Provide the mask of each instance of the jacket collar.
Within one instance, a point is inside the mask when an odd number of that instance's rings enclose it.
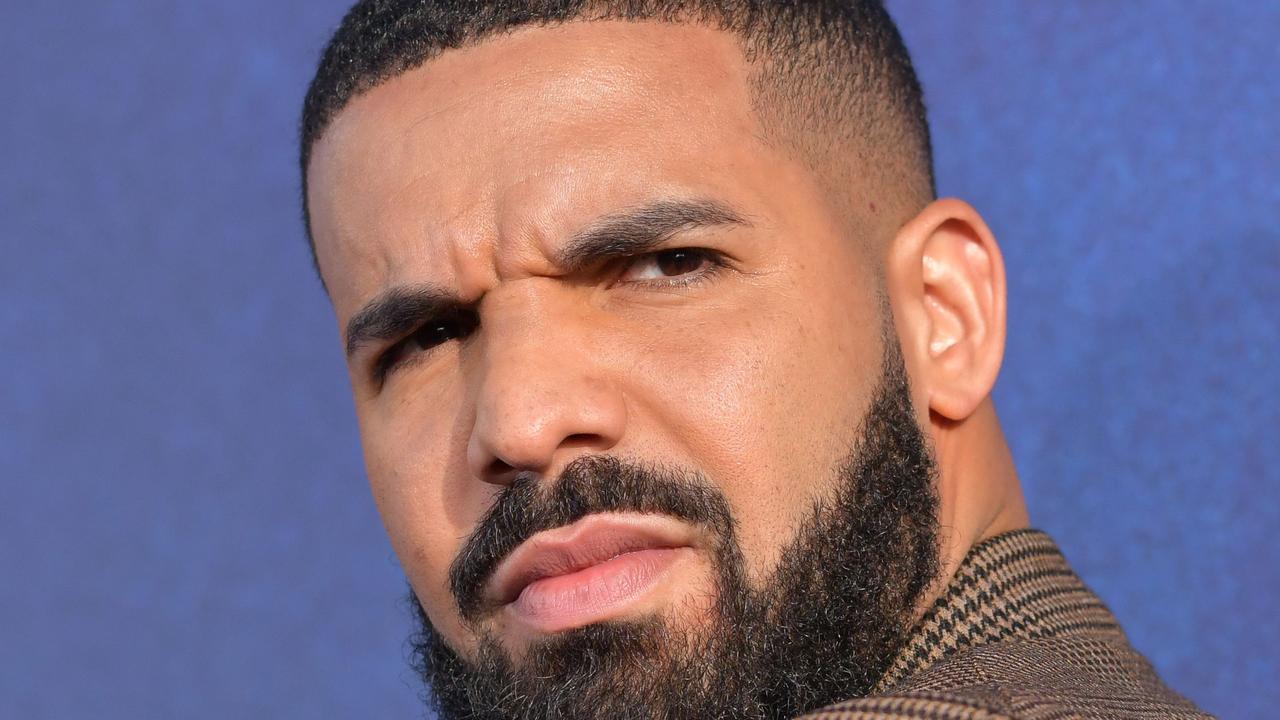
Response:
[[[1081,634],[1103,634],[1124,640],[1124,635],[1113,615],[1071,569],[1055,542],[1040,530],[1024,529],[1002,534],[975,545],[966,556],[951,581],[917,625],[871,694],[881,694],[926,668],[966,649],[1012,639],[1027,640]]]

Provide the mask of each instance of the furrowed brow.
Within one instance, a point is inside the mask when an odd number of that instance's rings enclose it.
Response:
[[[573,272],[616,259],[643,254],[652,250],[675,234],[701,227],[729,225],[751,226],[740,213],[719,202],[702,200],[688,201],[676,200],[659,202],[602,218],[573,236],[556,255],[555,262],[567,272]],[[349,359],[366,345],[401,337],[436,318],[446,317],[472,305],[433,286],[392,288],[370,301],[353,316],[346,326],[346,353]]]
[[[728,225],[751,226],[741,214],[719,202],[702,200],[692,201],[661,201],[639,208],[604,217],[573,236],[556,254],[555,263],[567,272],[574,272],[612,260],[644,254],[651,251],[675,234],[701,227]]]
[[[470,306],[454,296],[433,287],[393,287],[368,303],[351,318],[346,327],[346,352],[348,359],[365,346],[377,342],[395,339],[436,318],[442,317]]]

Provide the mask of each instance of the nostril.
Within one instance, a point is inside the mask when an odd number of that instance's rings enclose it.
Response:
[[[603,441],[599,434],[583,433],[569,435],[562,442],[561,447],[577,448],[598,446]]]
[[[506,480],[509,476],[513,478],[517,471],[513,466],[500,459],[495,458],[491,461],[486,469],[486,476],[490,478]]]
[[[509,486],[525,481],[537,481],[540,476],[538,472],[527,469],[519,469],[499,459],[491,462],[483,479],[487,482],[498,485]]]

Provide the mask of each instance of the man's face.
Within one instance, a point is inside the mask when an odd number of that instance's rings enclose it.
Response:
[[[315,149],[309,175],[311,217],[319,261],[341,325],[362,328],[351,344],[350,372],[372,488],[388,532],[436,637],[467,663],[498,655],[512,668],[539,661],[560,639],[595,628],[666,628],[668,638],[695,638],[722,618],[727,564],[735,561],[742,588],[768,588],[801,530],[841,487],[873,400],[884,391],[894,337],[885,333],[875,236],[893,231],[868,216],[847,217],[850,197],[874,204],[873,190],[847,186],[838,200],[792,152],[767,142],[752,109],[748,69],[732,36],[692,26],[575,22],[563,27],[530,29],[443,56],[377,87],[344,108]],[[643,489],[613,512],[558,512],[520,524],[485,516],[499,499],[521,491],[534,499],[565,478],[599,488],[609,476],[648,488],[683,477],[726,509],[735,559],[726,556],[724,527],[667,509]],[[529,537],[490,538],[488,563],[476,559],[477,531],[544,531]],[[916,597],[895,598],[892,622]],[[909,400],[898,417],[912,420]]]

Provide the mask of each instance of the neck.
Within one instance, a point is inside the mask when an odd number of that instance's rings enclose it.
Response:
[[[934,415],[931,421],[939,474],[941,544],[942,584],[949,579],[970,549],[981,541],[1012,530],[1029,527],[1030,520],[1014,463],[992,401],[988,397],[972,415],[957,423]]]

